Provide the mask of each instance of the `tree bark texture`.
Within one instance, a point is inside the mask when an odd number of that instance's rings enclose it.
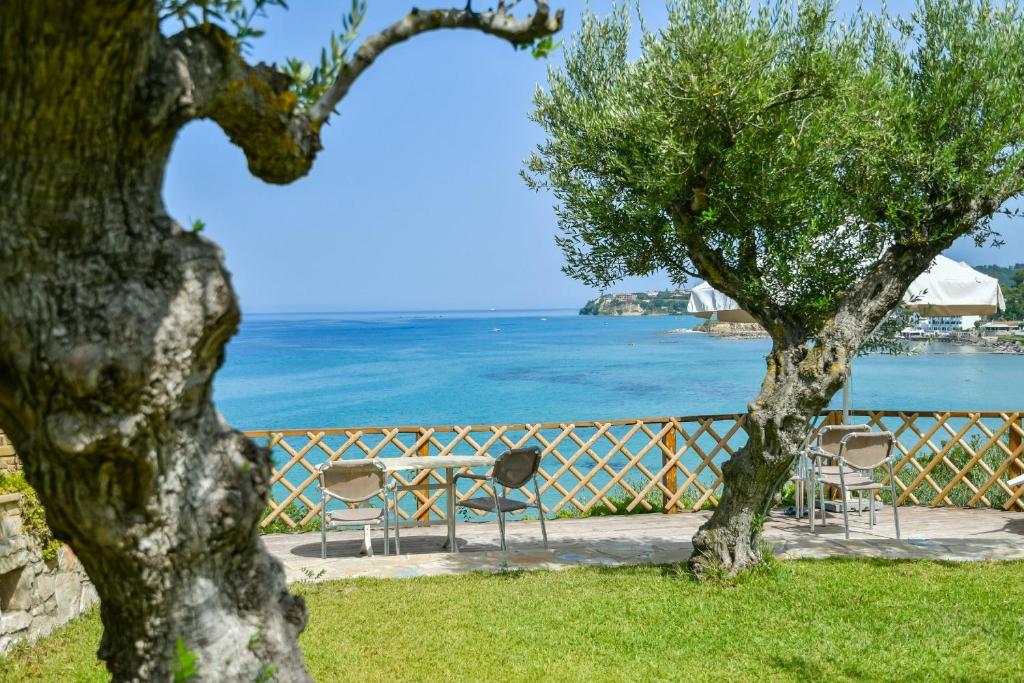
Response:
[[[302,599],[288,594],[281,565],[267,553],[255,529],[269,491],[270,454],[227,425],[211,403],[212,380],[241,314],[217,245],[183,228],[167,215],[161,196],[165,168],[176,133],[192,119],[212,118],[245,153],[251,173],[270,183],[288,183],[307,173],[320,147],[320,128],[354,80],[383,50],[421,32],[466,27],[521,45],[561,29],[562,15],[537,0],[535,14],[516,20],[502,2],[496,11],[477,13],[468,8],[413,12],[382,33],[370,37],[311,111],[301,110],[289,78],[268,65],[247,65],[235,40],[215,25],[200,25],[163,37],[154,0],[0,2],[0,428],[9,434],[23,460],[27,478],[40,494],[55,535],[74,549],[100,593],[104,633],[99,652],[116,680],[169,680],[176,675],[209,680],[309,680],[296,642],[307,617]]]
[[[690,564],[695,573],[701,576],[717,569],[733,574],[757,564],[762,560],[760,544],[761,527],[776,492],[789,475],[792,464],[810,427],[810,419],[822,410],[842,383],[848,366],[848,352],[841,348],[824,349],[801,346],[786,348],[774,347],[767,359],[768,368],[759,396],[749,405],[744,424],[748,442],[723,465],[724,492],[710,520],[702,526],[693,539],[694,549]]]
[[[761,562],[761,528],[778,488],[785,482],[810,429],[812,419],[824,409],[843,382],[858,349],[889,311],[896,307],[908,286],[948,244],[938,243],[911,247],[894,246],[882,255],[870,273],[842,299],[833,317],[821,329],[811,332],[769,305],[746,305],[738,288],[730,286],[719,263],[699,263],[711,283],[731,294],[770,332],[774,342],[759,396],[749,405],[744,425],[748,442],[723,465],[724,492],[713,514],[693,537],[694,551],[690,561],[691,570],[700,577],[719,570],[732,575]],[[717,255],[713,254],[707,250],[708,260]]]
[[[169,91],[165,67],[154,68],[163,49],[151,3],[66,3],[61,7],[32,3],[5,3],[0,11],[0,141],[0,425],[13,438],[31,484],[39,491],[55,534],[74,548],[100,593],[104,634],[100,650],[116,680],[167,680],[184,664],[176,653],[178,640],[194,657],[201,678],[306,680],[307,676],[295,641],[306,620],[303,601],[287,593],[281,565],[267,553],[254,529],[268,490],[269,455],[226,425],[211,403],[211,381],[240,317],[237,301],[216,245],[183,229],[166,215],[161,197],[164,169],[174,136],[183,118]]]

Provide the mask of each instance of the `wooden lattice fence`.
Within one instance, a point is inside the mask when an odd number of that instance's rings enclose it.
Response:
[[[323,462],[340,458],[425,457],[440,455],[497,455],[507,448],[538,445],[543,455],[540,473],[542,502],[548,514],[606,513],[696,510],[716,505],[722,486],[721,464],[746,442],[742,414],[580,422],[457,426],[411,426],[255,431],[247,434],[271,447],[273,454],[272,504],[261,523],[264,527],[278,519],[292,527],[310,522],[320,513],[315,474]],[[1012,490],[1004,482],[1024,470],[1024,413],[1015,411],[933,412],[911,411],[853,411],[852,421],[869,423],[876,429],[890,429],[897,438],[895,461],[900,503],[1015,509],[1024,510],[1023,489]],[[444,516],[443,490],[403,492],[398,505],[403,518],[425,520]],[[465,481],[456,494],[461,498],[491,492],[483,483]],[[423,484],[429,478],[440,483],[442,474],[428,470],[398,480],[403,484]],[[816,428],[839,419],[838,413],[823,413]],[[533,492],[525,489],[521,493],[532,500]]]

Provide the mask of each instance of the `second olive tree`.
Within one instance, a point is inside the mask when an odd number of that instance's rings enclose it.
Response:
[[[547,135],[526,166],[527,182],[554,194],[567,274],[599,287],[623,277],[667,271],[676,283],[698,276],[738,301],[770,333],[772,344],[760,393],[751,401],[743,424],[749,440],[723,467],[725,488],[715,512],[694,537],[693,569],[700,573],[713,566],[733,573],[760,561],[758,521],[787,475],[813,418],[841,386],[853,356],[932,259],[965,234],[982,241],[992,236],[991,217],[1024,189],[1024,26],[1017,2],[1001,5],[955,0],[924,0],[906,17],[858,15],[840,20],[829,2],[810,0],[754,8],[743,0],[683,0],[670,4],[667,26],[658,31],[641,30],[639,55],[630,58],[630,18],[624,9],[603,20],[590,15],[567,51],[565,68],[550,71],[548,89],[538,92],[534,117]]]

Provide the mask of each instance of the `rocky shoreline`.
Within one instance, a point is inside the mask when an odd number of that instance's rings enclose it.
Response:
[[[667,331],[663,334],[677,334],[700,333],[711,334],[726,339],[760,339],[769,338],[768,333],[759,325],[752,323],[732,323],[708,320],[692,328],[679,328]],[[982,353],[1024,355],[1024,341],[1017,339],[1003,339],[980,337],[937,339],[925,341],[936,341],[957,346],[969,346]]]
[[[980,337],[971,337],[969,338],[947,340],[952,344],[958,346],[970,346],[975,347],[980,352],[1004,354],[1024,354],[1024,344],[1019,340],[1015,340]]]
[[[733,323],[709,320],[690,329],[686,328],[679,328],[668,331],[667,334],[705,333],[728,339],[762,339],[769,338],[768,333],[759,325],[755,323]]]

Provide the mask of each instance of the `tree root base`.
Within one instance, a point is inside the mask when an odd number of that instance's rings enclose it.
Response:
[[[759,544],[753,543],[749,535],[738,534],[726,528],[703,528],[693,537],[694,549],[688,563],[689,571],[699,580],[722,578],[732,578],[745,571],[757,567],[763,560]]]

